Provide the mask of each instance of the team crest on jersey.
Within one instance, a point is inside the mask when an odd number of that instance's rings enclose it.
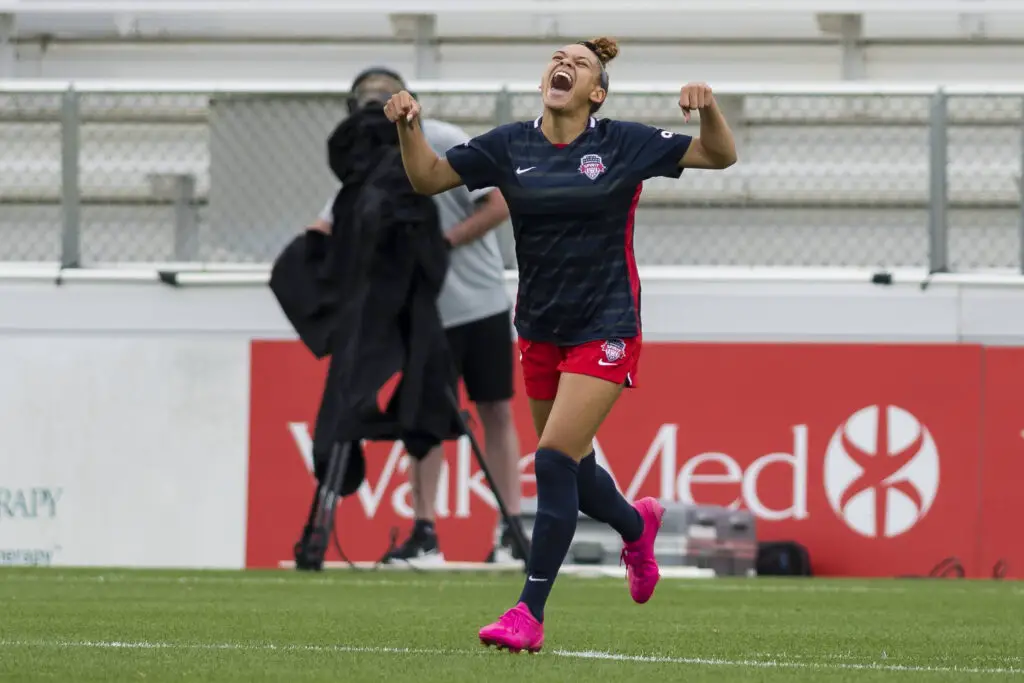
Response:
[[[608,363],[615,363],[625,358],[626,346],[622,340],[616,339],[604,341],[601,348]]]
[[[580,163],[579,171],[590,179],[594,180],[603,173],[606,169],[600,156],[595,154],[587,154],[582,157]]]

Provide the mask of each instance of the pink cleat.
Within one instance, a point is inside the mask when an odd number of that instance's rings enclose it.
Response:
[[[634,506],[644,520],[644,531],[637,541],[624,544],[620,560],[625,563],[627,580],[631,596],[634,601],[641,604],[646,603],[652,596],[660,578],[660,574],[654,551],[654,543],[661,526],[665,508],[657,499],[649,497],[638,500]]]
[[[526,650],[532,653],[540,652],[544,639],[542,623],[538,622],[524,603],[521,602],[509,610],[496,622],[481,629],[479,635],[481,643],[487,646],[494,646],[500,650],[506,649],[513,653],[517,653]]]

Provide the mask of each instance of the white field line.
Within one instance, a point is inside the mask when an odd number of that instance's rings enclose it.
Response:
[[[83,584],[101,584],[106,583],[164,585],[276,585],[300,587],[306,585],[444,587],[492,587],[496,577],[474,579],[445,577],[430,580],[411,578],[412,573],[405,574],[408,578],[397,578],[395,572],[332,572],[328,574],[289,574],[285,576],[261,576],[257,574],[172,576],[116,573],[91,575],[51,573],[52,570],[43,573],[23,574],[19,573],[9,574],[0,571],[0,583]],[[767,583],[762,579],[751,578],[740,582],[720,583],[704,580],[663,581],[658,589],[708,591],[786,593],[903,593],[907,590],[904,585],[882,583],[870,586],[855,584],[830,583],[826,584],[813,581],[801,581],[790,584]],[[605,587],[621,590],[620,583],[614,580],[593,582],[589,587]],[[984,592],[984,588],[972,585],[972,592]],[[509,573],[507,577],[522,577],[522,573]]]
[[[150,574],[145,570],[130,574],[114,572],[94,575],[66,574],[51,570],[39,573],[8,573],[0,570],[0,583],[83,584],[111,583],[153,585],[213,585],[266,586],[275,585],[300,587],[304,585],[369,587],[376,586],[403,586],[423,588],[467,587],[491,587],[499,577],[464,578],[441,577],[429,579],[411,578],[416,572],[335,571],[315,574],[262,575],[258,572],[180,576]],[[769,582],[764,579],[751,578],[718,582],[704,579],[664,581],[659,584],[659,591],[678,590],[705,592],[806,593],[862,594],[866,593],[901,594],[908,592],[907,583],[880,580],[868,585],[839,580],[826,583],[813,579],[783,583]],[[997,594],[1006,597],[1024,597],[1024,582],[993,582],[990,586],[971,581],[962,586],[951,580],[941,582],[943,591],[950,593],[981,595]],[[588,588],[621,589],[621,584],[614,580],[589,582]],[[505,578],[522,577],[519,572],[510,572]],[[571,580],[590,581],[584,578],[564,577]],[[399,578],[399,573],[410,578]]]
[[[856,663],[821,661],[797,661],[780,657],[749,659],[731,659],[707,657],[682,657],[633,655],[594,651],[553,650],[539,656],[648,664],[671,664],[683,666],[706,666],[763,669],[844,670],[861,670],[895,672],[1024,675],[1024,668],[1002,667],[966,667],[931,665],[909,665],[878,663]],[[480,657],[487,653],[481,650],[457,650],[316,645],[279,645],[264,643],[195,643],[104,641],[34,641],[0,640],[0,649],[48,649],[149,650],[279,652],[342,654],[454,656]]]

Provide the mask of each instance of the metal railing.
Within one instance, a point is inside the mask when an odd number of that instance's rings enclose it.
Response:
[[[234,13],[250,15],[257,13],[314,13],[328,15],[359,13],[442,13],[531,14],[552,15],[566,13],[606,14],[647,12],[692,14],[698,12],[731,13],[874,13],[951,14],[1017,13],[1023,10],[1017,0],[844,0],[634,0],[628,4],[612,0],[493,0],[483,3],[473,0],[269,0],[0,0],[0,13],[51,14],[158,14]]]
[[[718,84],[714,89],[736,132],[741,162],[725,172],[686,171],[681,181],[649,180],[637,213],[636,254],[641,265],[914,268],[936,272],[994,270],[1023,272],[1024,226],[1021,175],[1024,158],[1024,86],[832,84]],[[59,262],[65,266],[160,262],[265,263],[317,214],[338,186],[327,166],[325,140],[343,116],[345,90],[336,83],[68,82],[20,80],[0,82],[0,261]],[[457,124],[473,135],[504,122],[535,118],[539,105],[536,84],[414,83],[427,115]],[[683,125],[676,106],[677,88],[666,84],[617,83],[602,114],[697,134],[697,124]]]

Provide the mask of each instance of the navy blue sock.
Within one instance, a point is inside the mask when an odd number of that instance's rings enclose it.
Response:
[[[597,464],[595,455],[591,453],[580,462],[577,476],[579,507],[581,512],[594,520],[609,524],[621,535],[625,542],[637,541],[642,535],[644,526],[643,519],[637,511],[618,490],[608,472]]]
[[[535,469],[537,489],[537,514],[533,530],[527,577],[520,599],[539,621],[543,621],[544,606],[551,590],[559,569],[570,547],[576,528],[579,508],[577,488],[578,463],[558,450],[541,448],[535,452]]]

